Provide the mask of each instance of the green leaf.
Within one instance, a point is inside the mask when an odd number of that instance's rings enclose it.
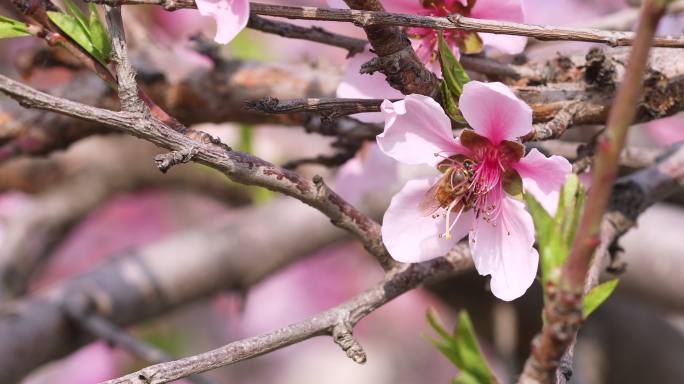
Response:
[[[463,384],[486,384],[495,383],[494,377],[486,361],[483,356],[478,344],[472,323],[466,311],[460,311],[458,324],[452,335],[447,332],[432,310],[428,310],[427,315],[428,322],[441,338],[435,339],[429,338],[430,342],[452,362],[462,372],[452,383]]]
[[[562,235],[558,224],[536,199],[530,193],[525,193],[524,196],[529,211],[533,219],[540,256],[542,277],[543,284],[549,281],[557,281],[559,277],[560,268],[563,264],[569,252],[569,247],[563,241]]]
[[[461,372],[458,376],[453,379],[452,383],[455,384],[481,384],[483,383],[478,380],[478,378],[472,375],[468,372]]]
[[[106,65],[109,55],[101,51],[97,46],[108,47],[107,49],[111,49],[108,43],[103,43],[101,39],[107,39],[105,31],[103,36],[97,36],[97,42],[94,42],[91,33],[90,21],[86,20],[80,10],[76,11],[72,10],[71,12],[79,12],[76,16],[60,12],[48,11],[48,16],[52,22],[56,24],[64,33],[72,39],[87,52],[93,57],[98,60],[101,64]],[[98,19],[98,22],[104,31],[104,29]]]
[[[596,286],[589,291],[585,297],[583,301],[583,316],[585,319],[599,307],[603,302],[609,298],[614,291],[618,284],[619,280],[617,278],[608,281]]]
[[[442,33],[440,33],[438,38],[439,58],[443,77],[450,92],[458,99],[462,93],[463,87],[470,79],[468,75],[458,61],[444,38]]]
[[[78,6],[74,4],[71,0],[63,0],[65,5],[66,5],[68,10],[68,14],[69,14],[75,18],[81,26],[83,30],[88,31],[88,21],[85,15]]]
[[[560,192],[559,201],[555,216],[551,216],[531,194],[524,194],[528,209],[531,214],[534,222],[537,241],[540,254],[542,278],[544,284],[550,281],[556,283],[559,277],[560,269],[565,262],[570,251],[585,199],[585,192],[576,175],[571,174],[567,179]]]
[[[90,10],[88,29],[91,40],[94,47],[101,55],[102,61],[107,62],[111,54],[112,48],[108,33],[101,20],[97,11],[95,4],[89,2],[89,12]]]
[[[442,75],[444,79],[441,84],[440,89],[443,102],[447,114],[454,120],[465,125],[465,120],[460,111],[458,105],[459,98],[462,93],[464,85],[471,80],[458,61],[440,32],[438,45],[439,47],[439,58],[442,71]]]
[[[450,92],[446,82],[443,81],[440,86],[440,89],[445,110],[450,117],[454,120],[462,124],[466,124],[465,120],[459,109],[457,101],[458,99],[452,96]]]
[[[9,18],[0,15],[0,38],[10,38],[26,36],[30,35],[26,24],[20,21]]]
[[[89,53],[93,51],[93,47],[88,32],[78,20],[76,17],[65,13],[53,11],[47,11],[48,15],[51,21],[54,23],[65,33],[84,49]]]

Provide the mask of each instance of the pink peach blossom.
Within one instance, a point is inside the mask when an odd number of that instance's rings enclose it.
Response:
[[[479,0],[475,1],[457,0],[438,0],[427,2],[420,2],[416,1],[414,7],[401,9],[400,11],[433,16],[447,16],[453,14],[460,14],[471,18],[524,22],[523,8],[520,0]],[[521,36],[468,32],[453,30],[443,31],[446,42],[458,57],[460,52],[467,53],[476,53],[480,51],[483,45],[491,47],[508,54],[517,54],[524,50],[527,39]],[[440,76],[441,72],[437,55],[438,31],[430,28],[409,28],[407,32],[414,40],[414,48],[419,58],[434,72]]]
[[[433,16],[447,16],[453,14],[461,14],[468,17],[519,22],[524,22],[523,7],[520,0],[435,0],[431,1],[411,0],[395,0],[382,2],[388,11]],[[457,56],[465,49],[465,53],[477,53],[483,45],[495,48],[502,52],[510,54],[517,54],[524,50],[527,39],[521,36],[467,32],[452,30],[448,30],[443,32],[446,41]],[[441,75],[441,71],[437,57],[437,45],[438,31],[428,28],[416,28],[407,28],[407,33],[412,39],[413,46],[418,56],[425,65],[436,74]],[[343,7],[344,3],[338,0],[328,0],[329,6],[339,8]],[[469,41],[474,44],[465,44]]]
[[[216,22],[217,28],[215,37],[215,41],[220,44],[226,44],[236,37],[239,32],[246,27],[249,17],[249,0],[196,0],[196,4],[200,14],[204,16],[210,16],[214,18]]]
[[[558,156],[546,157],[534,149],[523,157],[524,147],[516,139],[530,132],[532,125],[532,110],[503,84],[472,81],[466,84],[459,103],[462,114],[472,128],[464,130],[458,139],[453,137],[450,120],[439,104],[429,97],[414,94],[394,103],[385,100],[381,106],[386,119],[384,132],[377,137],[378,146],[386,154],[403,163],[433,165],[443,174],[434,177],[409,181],[392,200],[384,216],[382,230],[383,240],[392,257],[401,262],[419,262],[444,255],[460,240],[469,234],[469,241],[476,268],[481,275],[491,275],[491,289],[495,296],[506,301],[520,297],[534,281],[539,255],[534,248],[534,229],[532,218],[516,195],[523,189],[537,198],[547,210],[553,212],[556,206],[560,187],[571,170],[568,160]]]

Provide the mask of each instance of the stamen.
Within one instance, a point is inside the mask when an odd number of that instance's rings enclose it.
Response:
[[[465,206],[462,206],[453,222],[452,223],[448,228],[448,232],[451,233],[451,231],[458,221],[461,215],[464,210]]]
[[[445,223],[446,229],[444,233],[440,237],[448,240],[452,240],[451,231],[459,218],[463,211],[464,207],[461,208],[454,221],[450,225],[450,215],[453,209],[460,201],[460,199],[456,199],[450,203],[446,210],[445,219]]]

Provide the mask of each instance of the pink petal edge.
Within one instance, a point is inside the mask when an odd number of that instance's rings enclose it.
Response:
[[[470,232],[469,241],[476,268],[481,275],[492,275],[490,285],[493,294],[501,300],[510,301],[522,296],[534,281],[538,267],[539,255],[533,247],[534,241],[534,228],[531,216],[526,210],[523,203],[508,196],[501,201],[502,211],[496,223],[491,223],[481,219],[477,220],[474,230]]]
[[[431,215],[421,212],[419,205],[430,188],[438,178],[411,179],[393,198],[383,218],[382,233],[383,241],[391,256],[397,261],[410,263],[421,262],[443,256],[461,239],[466,235],[471,227],[474,216],[471,212],[463,213],[452,231],[452,238],[448,240],[438,236],[445,231],[445,222],[442,216],[435,219]]]
[[[487,138],[495,145],[504,140],[514,140],[530,132],[532,128],[532,110],[526,103],[521,100],[505,85],[499,82],[486,83],[477,81],[472,81],[465,84],[462,95],[459,101],[459,106],[465,119],[478,134]]]
[[[553,215],[556,211],[560,194],[560,190],[565,181],[567,176],[572,172],[572,166],[567,159],[560,156],[555,156],[547,157],[534,147],[529,153],[513,166],[522,178],[524,191],[532,194],[549,213]]]
[[[385,118],[385,125],[384,132],[377,136],[377,143],[383,152],[401,162],[408,164],[427,164],[433,166],[440,162],[442,158],[434,155],[445,152],[451,154],[468,152],[453,136],[450,119],[444,112],[441,106],[430,97],[414,94],[393,103],[386,99],[380,106]]]

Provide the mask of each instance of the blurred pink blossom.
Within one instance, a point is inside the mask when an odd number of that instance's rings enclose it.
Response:
[[[118,376],[119,372],[119,368],[117,363],[113,357],[113,353],[111,348],[107,346],[105,342],[96,342],[80,349],[76,352],[65,358],[29,376],[22,384],[91,384],[107,380]]]
[[[523,7],[520,0],[479,0],[475,1],[457,0],[440,0],[430,1],[408,0],[401,0],[397,1],[386,1],[382,3],[388,11],[433,16],[446,16],[452,14],[459,14],[473,18],[501,20],[520,22],[524,21]],[[454,53],[458,56],[461,51],[465,53],[476,53],[480,51],[483,45],[493,47],[504,53],[515,54],[523,52],[527,39],[521,36],[499,35],[484,33],[466,32],[455,30],[442,31],[446,40]],[[438,31],[434,29],[413,27],[407,29],[407,33],[413,39],[413,45],[419,58],[433,72],[441,76],[441,70],[437,56]],[[342,7],[344,3],[337,0],[329,0],[329,5],[333,7]]]
[[[215,41],[220,44],[226,44],[235,38],[240,31],[246,27],[249,17],[249,0],[196,0],[196,4],[200,14],[204,16],[210,16],[214,18],[216,22],[217,28],[215,37]]]
[[[502,83],[484,83],[473,81],[465,85],[459,104],[463,116],[474,130],[464,130],[458,140],[453,137],[450,119],[433,99],[419,95],[409,95],[403,100],[392,103],[386,100],[381,106],[385,115],[385,130],[377,139],[380,149],[400,162],[435,166],[444,174],[438,177],[412,180],[393,198],[384,217],[382,229],[383,240],[393,258],[403,262],[418,262],[438,257],[448,252],[457,242],[468,234],[476,268],[481,275],[492,275],[491,288],[495,296],[506,301],[520,297],[533,282],[537,270],[538,254],[534,247],[534,229],[531,217],[523,203],[513,197],[521,187],[532,194],[551,212],[555,208],[560,187],[572,167],[566,159],[556,156],[547,158],[534,149],[524,158],[524,146],[513,140],[528,133],[532,127],[532,111]]]
[[[684,115],[679,114],[670,117],[654,120],[648,123],[646,126],[648,132],[657,143],[662,146],[668,146],[680,141],[684,141]]]
[[[346,162],[338,171],[335,182],[335,191],[346,200],[353,204],[359,204],[367,193],[383,188],[387,188],[393,184],[397,179],[397,163],[381,151],[375,143],[366,143],[353,159]]]

